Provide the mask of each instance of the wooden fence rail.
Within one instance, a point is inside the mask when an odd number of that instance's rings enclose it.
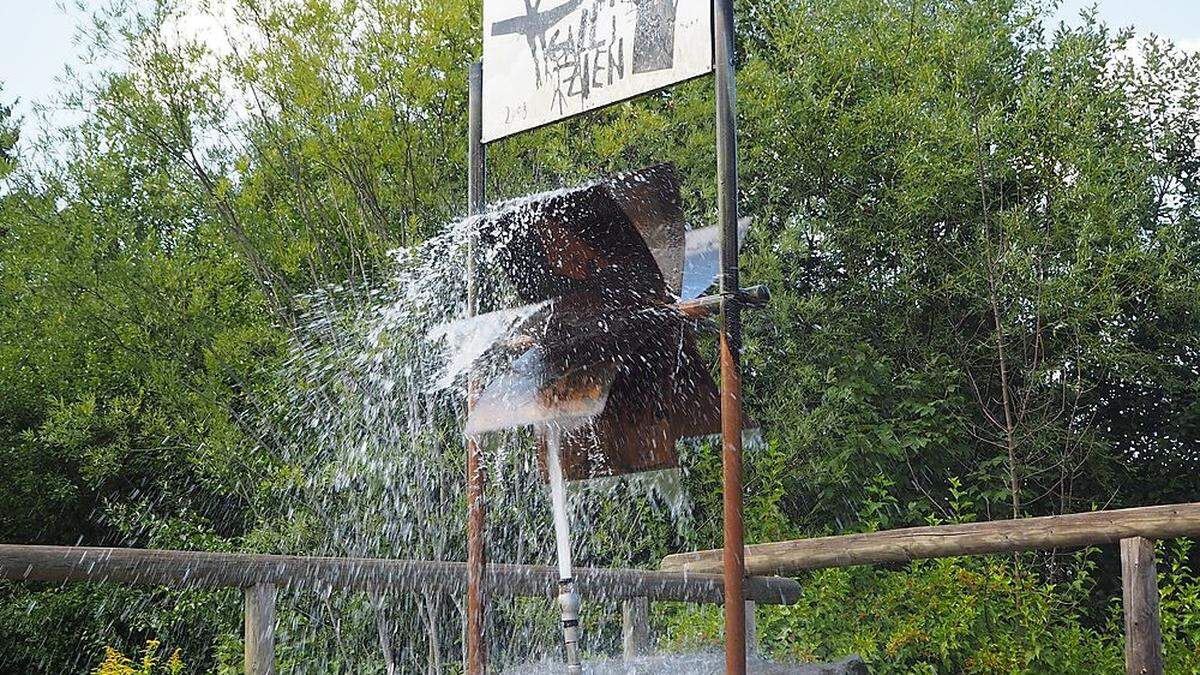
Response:
[[[909,528],[878,532],[777,542],[745,546],[745,559],[747,574],[791,574],[815,569],[913,561],[932,558],[1074,548],[1119,543],[1121,550],[1126,643],[1126,669],[1129,674],[1162,674],[1163,662],[1153,539],[1200,536],[1200,502],[967,524]],[[660,568],[666,571],[712,572],[721,570],[722,550],[708,550],[666,556]]]
[[[465,592],[466,564],[458,562],[268,555],[119,548],[68,547],[0,544],[0,578],[29,581],[106,581],[124,584],[248,588],[258,584],[297,589],[373,590],[416,592],[434,590]],[[581,568],[575,571],[576,588],[587,597],[623,599],[636,597],[702,603],[721,603],[724,595],[720,574],[637,570]],[[494,564],[487,567],[486,583],[492,596],[558,596],[557,567]],[[794,602],[801,592],[798,583],[791,579],[751,577],[747,584],[747,599],[766,604],[788,604]]]
[[[1121,543],[1127,674],[1162,674],[1163,664],[1153,540],[1200,535],[1200,502],[1047,517],[915,528],[746,546],[746,569],[752,575],[790,574],[813,569],[911,561],[930,558],[1072,548]],[[273,673],[275,597],[278,588],[382,592],[465,591],[466,564],[455,562],[310,557],[111,548],[0,545],[0,579],[51,582],[94,581],[179,587],[233,587],[245,590],[246,671],[253,675]],[[584,596],[624,600],[624,649],[629,657],[647,649],[648,602],[654,599],[719,604],[723,599],[720,550],[685,553],[665,557],[661,571],[596,569],[577,570],[576,585]],[[490,596],[556,596],[557,569],[545,566],[489,565],[485,579]],[[749,613],[753,614],[755,604],[791,604],[799,598],[801,586],[792,579],[753,575],[745,584]]]
[[[1130,538],[1164,539],[1200,535],[1200,503],[1181,504],[1021,519],[912,528],[750,545],[745,547],[747,574],[793,574],[805,570],[912,561],[921,559],[1041,550],[1065,549],[1115,543]],[[720,572],[722,550],[709,550],[670,555],[663,559],[660,569],[667,571]]]
[[[374,592],[465,592],[467,565],[459,562],[291,556],[159,550],[0,544],[0,579],[33,582],[102,582],[182,588],[239,588],[244,590],[245,668],[249,675],[266,675],[274,672],[275,602],[278,589],[341,590]],[[720,574],[584,568],[575,570],[576,587],[584,597],[625,600],[626,655],[634,655],[645,648],[649,600],[719,603],[725,598]],[[485,582],[490,596],[555,597],[558,593],[558,570],[552,566],[488,565]],[[792,579],[751,577],[745,584],[747,601],[766,604],[791,604],[800,596],[800,585]]]

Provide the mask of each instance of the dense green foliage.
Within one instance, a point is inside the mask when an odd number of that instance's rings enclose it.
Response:
[[[970,673],[1117,673],[1123,671],[1123,618],[1118,597],[1097,592],[1102,572],[1098,551],[1092,549],[1045,564],[1014,564],[1011,558],[942,559],[912,564],[899,571],[860,567],[825,570],[804,576],[802,601],[791,607],[760,608],[759,627],[763,649],[774,657],[803,660],[836,660],[847,654],[860,654],[880,673],[937,672]],[[1196,620],[1200,611],[1200,581],[1187,562],[1193,551],[1191,542],[1182,540],[1159,548],[1159,575],[1167,673],[1188,673],[1197,670]],[[668,612],[663,620],[670,628],[665,642],[680,649],[718,642],[721,634],[720,610],[691,608]],[[948,506],[951,510],[970,504],[961,495]]]
[[[743,264],[746,281],[770,284],[774,302],[747,322],[748,404],[765,442],[748,453],[748,529],[752,540],[1182,501],[1200,498],[1200,60],[1155,39],[1134,44],[1090,18],[1074,29],[1047,27],[1042,6],[1014,0],[748,0],[738,3],[742,210],[756,219]],[[295,383],[280,374],[310,291],[330,285],[370,285],[389,273],[389,250],[425,240],[462,211],[465,188],[465,68],[479,54],[477,0],[236,0],[232,46],[218,52],[175,31],[183,3],[161,0],[143,15],[111,14],[96,22],[96,49],[123,64],[64,95],[82,121],[20,147],[9,107],[0,107],[0,507],[0,542],[329,553],[331,534],[297,497],[298,475],[323,466],[271,423]],[[806,576],[804,602],[762,618],[765,646],[778,657],[831,659],[858,652],[880,672],[1111,672],[1120,668],[1119,586],[1111,550],[1075,555],[941,561],[893,569],[834,570]],[[237,594],[4,584],[0,586],[0,650],[8,670],[78,672],[99,666],[107,644],[133,654],[154,637],[197,670],[229,672],[239,662]],[[711,82],[702,80],[490,147],[488,193],[499,198],[666,159],[680,166],[693,220],[712,220],[714,199]],[[719,543],[719,459],[713,446],[685,448],[685,483],[696,513],[683,532],[644,505],[603,505],[637,526],[588,534],[589,563],[652,565],[665,552]],[[1190,547],[1164,550],[1164,621],[1172,672],[1200,669],[1200,591]],[[322,645],[280,642],[286,660],[328,648],[350,669],[376,658],[369,600],[355,596],[297,607],[298,623],[329,626]],[[719,624],[714,612],[667,608],[655,620],[666,645],[711,644]],[[456,669],[457,628],[430,655]]]
[[[12,119],[12,106],[0,102],[0,178],[7,176],[14,167],[15,157],[15,147],[19,138],[16,121]],[[0,95],[3,95],[3,90],[0,86]]]

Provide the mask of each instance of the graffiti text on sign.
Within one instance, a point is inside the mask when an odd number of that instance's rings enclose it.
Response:
[[[648,92],[711,71],[711,2],[703,0],[484,0],[485,33],[484,37],[485,139],[490,140]]]
[[[568,26],[566,35],[560,37],[561,32],[557,31],[552,35],[546,49],[544,65],[549,79],[553,79],[555,88],[550,106],[561,114],[567,109],[567,99],[575,96],[587,101],[593,91],[611,85],[625,77],[624,39],[618,36],[614,17],[609,34],[603,38],[597,38],[595,15],[589,16],[585,10],[582,15],[578,33],[573,26]]]

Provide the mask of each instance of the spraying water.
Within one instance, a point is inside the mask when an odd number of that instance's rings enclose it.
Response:
[[[579,615],[581,601],[574,589],[572,574],[571,543],[565,478],[561,463],[561,428],[556,423],[543,427],[547,450],[546,457],[551,497],[560,582],[560,593],[558,599],[561,612],[567,670],[569,674],[582,673],[579,647],[580,632]]]
[[[465,217],[420,245],[395,252],[388,274],[369,284],[326,288],[297,300],[303,311],[289,347],[292,355],[282,375],[289,386],[248,413],[245,421],[280,458],[280,467],[261,477],[275,492],[259,506],[281,534],[262,544],[282,553],[456,561],[464,559],[463,435],[468,372],[487,380],[510,366],[509,358],[479,355],[508,335],[535,310],[521,304],[497,262],[507,242],[502,236],[477,249],[481,273],[477,283],[494,308],[518,307],[479,332],[461,323],[466,313],[465,267],[467,244],[479,229],[478,219]],[[653,533],[687,531],[692,509],[677,471],[578,482],[557,507],[551,490],[528,488],[544,484],[535,435],[525,428],[488,433],[486,443],[489,559],[495,563],[555,564],[559,531],[573,531],[576,537],[561,560],[569,571],[576,558],[591,566],[638,567],[650,562],[637,556]],[[461,659],[462,594],[438,591],[411,595],[380,594],[365,604],[351,594],[284,593],[279,600],[280,654],[319,672],[376,670],[381,665],[398,672],[443,672]],[[562,649],[561,617],[543,602],[495,595],[488,598],[489,652],[498,672],[521,663],[539,662]],[[601,598],[589,598],[589,615],[597,615],[597,628],[577,642],[580,652],[611,653],[620,646],[618,606]],[[446,344],[468,344],[467,359],[446,352]],[[492,215],[524,208],[517,202],[493,206]]]
[[[569,522],[565,479],[561,465],[561,429],[555,423],[543,427],[547,446],[547,465],[551,498],[560,580],[566,581],[572,578],[572,566]]]
[[[456,221],[423,244],[396,252],[390,276],[372,284],[327,289],[299,299],[304,313],[294,337],[286,378],[295,384],[261,414],[263,442],[277,447],[290,472],[280,477],[279,518],[284,539],[272,546],[284,552],[346,556],[464,560],[463,434],[486,433],[489,560],[498,563],[543,564],[556,557],[562,582],[557,622],[543,604],[491,595],[487,614],[490,654],[498,671],[520,663],[542,662],[565,641],[572,672],[577,672],[583,649],[579,600],[571,582],[575,557],[593,566],[644,567],[647,542],[689,530],[691,508],[677,470],[608,476],[580,444],[581,420],[603,414],[640,431],[611,446],[619,450],[649,438],[654,456],[674,455],[677,432],[657,418],[627,414],[634,399],[609,397],[620,368],[637,373],[646,363],[661,362],[646,377],[665,377],[666,386],[651,389],[664,405],[694,384],[689,378],[709,379],[693,347],[684,348],[683,327],[661,303],[696,294],[715,273],[705,230],[653,241],[646,261],[676,275],[673,298],[602,293],[599,306],[578,308],[554,298],[528,296],[546,277],[512,274],[513,257],[522,255],[535,222],[546,215],[543,205],[594,186],[549,192],[497,205],[486,214]],[[399,672],[440,671],[461,657],[461,595],[432,591],[418,596],[376,596],[365,606],[335,595],[316,599],[283,597],[280,625],[292,635],[280,644],[304,646],[296,657],[320,670],[363,669],[383,655],[386,669]],[[587,639],[588,652],[611,653],[619,644],[615,604],[589,597],[588,612],[599,616]],[[466,284],[462,274],[472,240],[480,274],[475,283],[493,313],[466,318]],[[465,410],[466,381],[473,376],[489,384],[470,419]],[[565,269],[599,269],[575,248],[554,260]],[[619,368],[577,363],[588,353],[569,347],[581,338],[602,359],[619,362]],[[631,454],[616,458],[641,471],[666,468]],[[550,490],[528,490],[542,481],[537,453],[543,452]],[[565,484],[586,469],[589,480],[574,483],[570,500]],[[566,371],[571,387],[545,387]],[[660,545],[676,548],[687,544],[660,540]],[[557,395],[567,389],[577,395],[567,400]],[[363,636],[379,635],[375,648]]]

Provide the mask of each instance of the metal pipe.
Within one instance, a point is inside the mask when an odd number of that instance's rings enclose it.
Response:
[[[716,83],[716,112],[718,207],[721,232],[721,326],[720,339],[722,414],[724,547],[723,551],[724,623],[726,650],[726,674],[744,675],[746,668],[744,581],[744,537],[742,469],[742,418],[740,361],[741,338],[738,249],[736,90],[734,64],[734,23],[733,0],[713,0],[714,60]]]
[[[486,517],[484,497],[485,471],[477,441],[468,435],[466,443],[467,464],[466,471],[467,493],[467,565],[466,668],[468,675],[482,675],[486,672],[487,658],[485,638],[485,599],[484,588],[486,561],[485,539]],[[469,89],[468,208],[471,215],[481,214],[485,207],[485,152],[482,140],[482,62],[474,62],[469,69]],[[475,315],[478,311],[478,290],[476,284],[475,247],[473,236],[468,244],[467,262],[468,314]],[[468,387],[468,407],[472,407],[479,390],[478,382],[472,375]]]
[[[574,581],[570,578],[565,578],[560,581],[560,592],[558,598],[561,614],[564,639],[566,670],[568,675],[582,675],[581,653],[579,647],[580,637],[580,627],[579,620],[581,604],[580,595],[574,590]]]
[[[706,318],[720,313],[724,296],[709,296],[678,302],[671,306],[688,318]],[[735,294],[740,310],[750,308],[761,308],[766,306],[770,299],[769,288],[760,284],[749,288],[742,289]]]

